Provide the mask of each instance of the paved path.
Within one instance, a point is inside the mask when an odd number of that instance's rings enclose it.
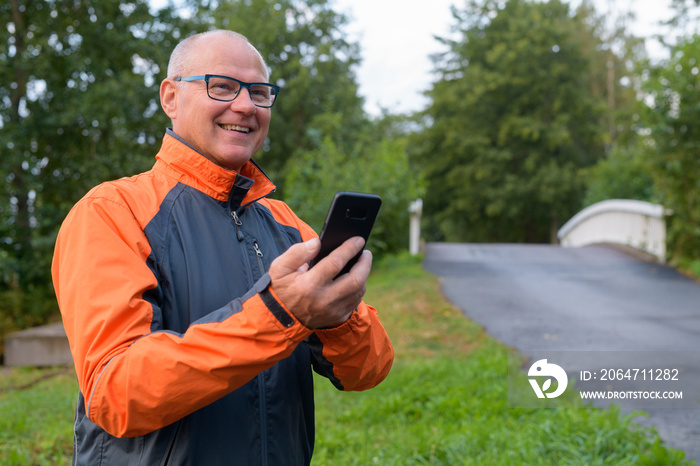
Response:
[[[686,359],[680,362],[687,382],[700,391],[700,285],[668,267],[639,260],[610,247],[596,246],[569,249],[545,245],[478,244],[429,243],[424,268],[440,277],[443,293],[471,319],[482,325],[490,335],[527,356],[544,351],[675,352]],[[687,459],[700,460],[700,399],[685,400],[685,409],[646,408],[652,417],[637,422],[653,425],[667,444],[685,451]]]

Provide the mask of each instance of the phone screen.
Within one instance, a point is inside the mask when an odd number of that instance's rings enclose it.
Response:
[[[335,194],[327,215],[320,237],[321,243],[321,249],[317,257],[312,260],[311,266],[317,263],[349,238],[357,236],[361,236],[367,241],[381,205],[381,198],[374,194],[342,191]],[[361,252],[348,262],[339,275],[347,273],[360,257]]]

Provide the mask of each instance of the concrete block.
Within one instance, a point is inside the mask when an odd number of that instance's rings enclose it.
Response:
[[[73,363],[69,345],[63,325],[59,323],[30,329],[17,332],[7,335],[5,339],[5,349],[4,362],[6,366],[39,366],[72,365]]]

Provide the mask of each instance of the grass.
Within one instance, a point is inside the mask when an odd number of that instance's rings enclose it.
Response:
[[[422,269],[418,260],[405,257],[387,259],[376,264],[366,299],[378,308],[383,322],[395,346],[396,356],[394,367],[386,380],[373,390],[357,393],[338,392],[324,379],[316,379],[316,446],[312,465],[517,465],[685,465],[682,452],[664,446],[655,431],[635,424],[632,416],[622,417],[615,407],[605,410],[582,407],[580,399],[570,396],[562,401],[564,409],[508,409],[508,363],[510,350],[491,338],[442,298],[437,280]],[[0,372],[0,465],[70,464],[73,417],[77,387],[73,372],[64,372],[50,378],[40,378],[57,370],[5,369]],[[40,381],[27,388],[18,388],[36,380]]]
[[[73,369],[60,368],[42,369],[27,368],[9,369],[0,369],[0,465],[71,465],[73,435],[73,419],[77,397],[77,382]]]

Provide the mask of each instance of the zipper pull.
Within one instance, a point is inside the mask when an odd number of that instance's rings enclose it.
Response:
[[[259,246],[257,242],[254,242],[253,244],[256,255],[260,258],[263,258],[263,254],[259,247]]]
[[[254,251],[257,257],[258,263],[261,273],[262,274],[266,273],[265,272],[265,268],[263,260],[263,254],[259,247],[258,243],[254,239],[253,244]]]
[[[244,238],[243,234],[241,230],[242,223],[237,214],[235,211],[231,211],[231,216],[233,220],[236,227],[237,238],[239,242],[244,240]]]

